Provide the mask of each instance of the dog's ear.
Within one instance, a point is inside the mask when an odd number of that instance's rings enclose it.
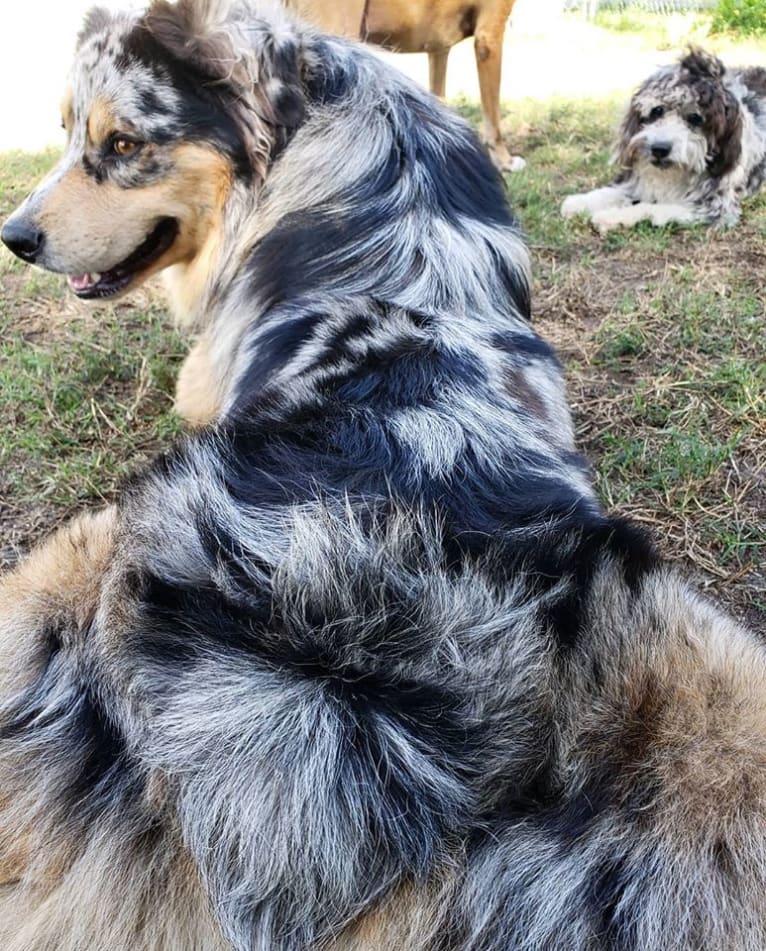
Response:
[[[734,96],[725,89],[721,95],[716,98],[709,111],[709,141],[708,170],[713,177],[721,177],[732,171],[740,161],[742,146],[742,118],[740,108]]]
[[[76,49],[79,50],[83,43],[88,40],[91,36],[104,30],[110,26],[114,20],[112,13],[104,7],[93,7],[86,14],[81,28],[76,39]]]
[[[700,111],[705,119],[705,132],[708,142],[707,168],[711,176],[720,177],[728,173],[738,164],[741,155],[742,119],[738,101],[723,82],[726,71],[725,65],[716,56],[702,49],[692,47],[680,61],[682,79],[694,90]]]
[[[680,66],[687,79],[693,82],[700,79],[707,79],[719,82],[724,76],[726,69],[722,61],[712,54],[698,47],[690,47],[689,51],[680,61]]]
[[[726,71],[724,64],[715,56],[698,48],[693,48],[680,61],[682,77],[694,91],[700,111],[705,119],[705,132],[708,142],[707,168],[712,177],[720,177],[731,171],[738,163],[741,155],[742,119],[739,105],[735,97],[723,82]]]
[[[632,166],[635,156],[632,141],[635,136],[641,129],[641,118],[638,103],[638,93],[631,100],[623,117],[617,139],[617,143],[613,157],[613,162],[619,167],[618,180],[620,180],[620,174]]]
[[[208,93],[219,96],[237,123],[261,175],[274,152],[283,146],[303,119],[304,99],[301,83],[301,46],[296,29],[282,12],[275,15],[283,17],[277,25],[257,17],[245,4],[232,4],[223,0],[178,0],[177,4],[163,0],[155,0],[143,18],[143,27],[174,57],[199,75]]]

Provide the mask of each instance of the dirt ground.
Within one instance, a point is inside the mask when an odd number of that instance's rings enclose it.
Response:
[[[682,239],[672,253],[643,255],[639,265],[634,251],[619,250],[602,259],[596,272],[584,276],[575,269],[562,280],[556,279],[562,263],[556,254],[539,254],[535,316],[538,330],[556,345],[566,365],[580,446],[594,465],[602,496],[610,510],[637,520],[653,532],[663,553],[675,561],[703,590],[724,603],[746,623],[766,634],[766,436],[764,347],[757,341],[748,355],[742,347],[732,365],[733,385],[708,362],[704,349],[716,345],[705,340],[701,353],[688,350],[679,358],[679,335],[667,327],[667,315],[649,305],[668,272],[700,268],[715,286],[714,270],[731,259],[752,274],[766,275],[766,249],[761,242],[747,253],[741,248],[690,249]],[[638,300],[642,316],[643,337],[632,337],[633,322],[614,319],[626,300]],[[759,276],[760,294],[756,322],[763,322],[763,285]],[[755,370],[749,380],[739,361],[749,362]],[[750,385],[753,392],[734,395],[732,391]],[[726,299],[726,287],[712,291]],[[714,257],[714,266],[702,262]]]

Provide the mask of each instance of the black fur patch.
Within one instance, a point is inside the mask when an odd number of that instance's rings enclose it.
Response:
[[[575,545],[570,550],[563,544],[551,545],[540,557],[533,556],[530,567],[544,579],[557,580],[563,577],[570,577],[568,593],[558,599],[547,609],[547,619],[553,634],[562,648],[571,649],[577,645],[582,631],[588,624],[587,610],[593,576],[604,564],[605,559],[613,560],[619,567],[621,579],[633,595],[637,594],[645,577],[659,567],[660,559],[649,536],[635,525],[619,519],[611,519],[598,522],[583,529]]]
[[[11,746],[32,763],[43,753],[49,765],[58,775],[58,808],[64,799],[81,823],[97,817],[113,806],[114,801],[136,786],[138,776],[121,732],[106,712],[103,698],[96,695],[86,672],[79,670],[54,635],[46,662],[37,680],[14,699],[13,708],[4,710],[0,733],[0,743]]]
[[[118,69],[125,69],[136,63],[156,77],[157,90],[170,83],[179,96],[173,106],[158,93],[149,88],[141,90],[142,104],[151,116],[162,116],[165,121],[163,130],[155,133],[154,138],[160,145],[174,140],[207,141],[231,157],[237,175],[247,178],[251,171],[251,161],[237,124],[231,113],[230,103],[224,88],[219,84],[209,82],[195,69],[172,54],[140,22],[122,40],[121,53],[116,62]]]

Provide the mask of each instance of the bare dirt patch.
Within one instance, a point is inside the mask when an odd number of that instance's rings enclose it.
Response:
[[[700,585],[753,626],[766,632],[766,352],[762,323],[766,302],[766,255],[761,249],[760,216],[733,233],[675,234],[671,245],[657,250],[630,239],[616,250],[583,229],[574,235],[579,250],[542,251],[537,258],[535,318],[538,329],[556,345],[565,361],[580,444],[597,469],[602,496],[609,507],[642,523],[654,532],[664,553],[687,569]]]

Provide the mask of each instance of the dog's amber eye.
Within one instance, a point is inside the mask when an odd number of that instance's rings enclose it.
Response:
[[[655,106],[650,112],[648,117],[649,121],[655,121],[661,118],[664,114],[664,107],[660,106]]]
[[[694,128],[699,127],[703,124],[703,116],[695,112],[690,114],[686,118],[689,125]]]
[[[127,138],[117,136],[114,138],[111,144],[112,151],[117,155],[123,157],[131,155],[137,150],[139,143]]]

